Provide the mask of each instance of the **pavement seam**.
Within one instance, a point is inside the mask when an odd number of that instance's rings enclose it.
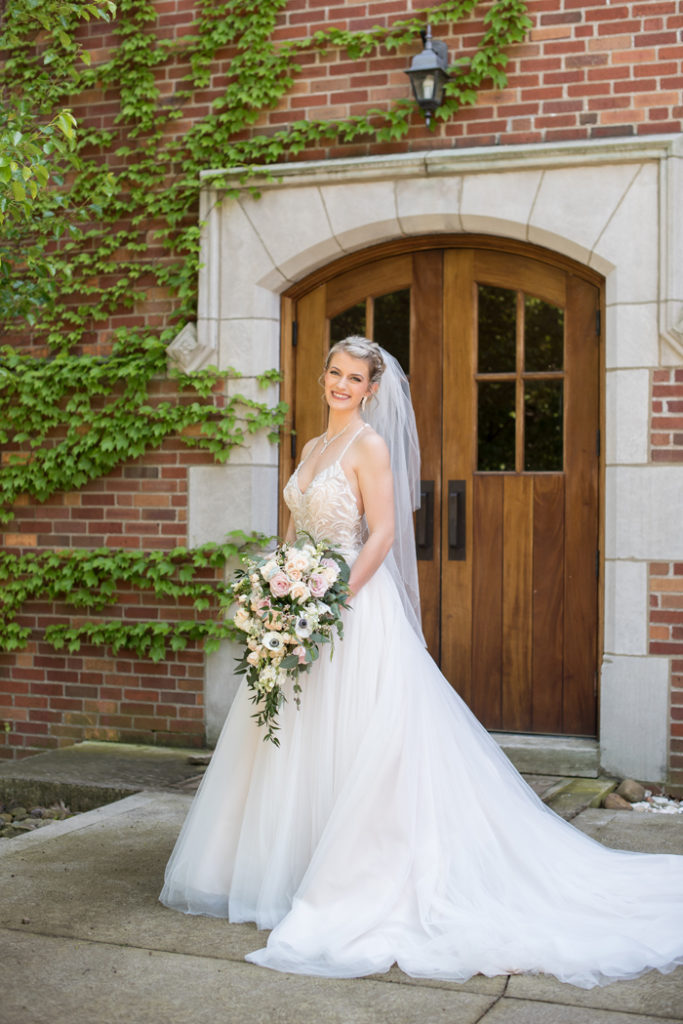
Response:
[[[228,957],[207,953],[196,953],[153,946],[135,944],[129,941],[123,942],[80,935],[46,932],[26,927],[21,928],[9,925],[1,925],[0,931],[8,932],[60,940],[64,940],[76,942],[85,942],[95,945],[100,945],[114,947],[122,949],[133,949],[150,952],[190,957],[198,959],[209,959],[221,962],[248,963],[244,958]]]
[[[26,927],[21,928],[9,925],[0,925],[0,932],[5,932],[61,940],[89,943],[95,945],[172,955],[184,956],[199,960],[206,959],[219,962],[249,965],[243,957],[233,957],[219,956],[209,953],[196,953],[131,943],[70,934],[46,932]],[[350,979],[359,982],[376,982],[384,984],[411,984],[406,982],[396,981],[381,975],[373,975]],[[430,984],[422,987],[459,994],[461,990],[451,988],[450,983],[438,984],[438,979],[430,979]],[[508,976],[502,993],[496,997],[489,1009],[505,995],[509,982]],[[487,993],[467,993],[485,996]],[[481,1017],[472,1024],[479,1024]]]
[[[252,966],[242,957],[228,957],[205,953],[200,954],[187,951],[169,949],[77,935],[51,933],[28,928],[21,928],[0,924],[0,932],[16,933],[38,937],[117,948],[123,950],[128,949],[165,955],[186,957],[198,960],[209,960],[220,963]],[[495,997],[482,1013],[472,1024],[485,1024],[488,1016],[500,1002],[506,999],[544,1005],[557,1008],[570,1006],[577,1009],[592,1010],[608,1014],[617,1013],[657,1024],[660,1020],[675,1021],[683,1024],[683,1018],[642,1012],[643,1010],[613,1009],[582,1004],[568,1003],[539,998],[528,994],[519,996],[508,992],[512,978],[508,975],[505,979],[503,991]],[[370,982],[384,984],[397,984],[385,976],[367,976],[349,980],[360,982]],[[427,987],[459,995],[462,991],[438,984],[437,978]],[[485,997],[486,993],[467,993]]]
[[[683,1018],[657,1014],[645,1013],[641,1010],[631,1010],[622,1008],[612,1009],[605,1007],[600,1007],[579,1003],[565,1003],[524,995],[519,996],[512,993],[506,998],[514,1000],[557,1007],[559,1006],[596,1011],[608,1014],[620,1014],[633,1016],[643,1020],[655,1022],[661,1020],[681,1022],[683,1024]],[[504,998],[507,991],[507,985],[500,999]]]
[[[510,976],[508,975],[505,980],[503,991],[497,996],[494,999],[473,1024],[480,1024],[480,1022],[484,1022],[489,1013],[491,1012],[506,995],[510,980]]]

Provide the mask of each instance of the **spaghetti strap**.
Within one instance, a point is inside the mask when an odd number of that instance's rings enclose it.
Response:
[[[350,447],[359,435],[365,428],[368,424],[363,423],[360,428],[356,431],[347,443],[335,462],[340,463],[343,458]]]

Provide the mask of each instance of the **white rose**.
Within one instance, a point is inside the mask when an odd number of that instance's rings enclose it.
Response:
[[[309,600],[311,596],[309,588],[303,582],[299,581],[292,585],[290,593],[292,600],[302,603]]]
[[[284,568],[286,573],[291,576],[291,571],[293,570],[303,574],[309,569],[311,562],[310,554],[304,549],[292,548],[286,557]]]
[[[260,573],[266,581],[269,581],[272,576],[279,571],[279,567],[277,563],[274,559],[269,559],[261,568]]]
[[[339,568],[335,565],[324,565],[320,567],[320,572],[328,582],[332,586],[337,580],[339,576]]]
[[[249,613],[244,607],[240,606],[237,610],[234,617],[234,623],[237,628],[244,631],[248,630],[251,623],[251,619]]]

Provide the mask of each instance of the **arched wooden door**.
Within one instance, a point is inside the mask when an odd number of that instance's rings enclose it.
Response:
[[[599,347],[599,289],[596,283],[562,265],[521,254],[461,243],[456,248],[425,248],[377,259],[298,289],[283,302],[285,394],[292,411],[282,458],[283,480],[291,471],[306,440],[325,429],[325,409],[317,379],[330,343],[355,332],[372,337],[398,357],[409,375],[421,442],[423,503],[416,520],[424,630],[430,649],[446,676],[489,730],[595,735],[598,619]]]

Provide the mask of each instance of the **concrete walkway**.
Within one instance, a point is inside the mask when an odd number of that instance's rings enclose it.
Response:
[[[21,837],[0,841],[0,1018],[2,1024],[306,1024],[618,1024],[664,1024],[683,1021],[683,967],[667,976],[652,972],[638,980],[586,991],[562,984],[544,976],[478,977],[465,984],[411,981],[396,969],[374,978],[340,981],[279,974],[244,963],[245,953],[262,945],[266,937],[250,925],[231,925],[221,920],[181,915],[163,908],[157,901],[165,865],[191,799],[197,768],[187,764],[187,752],[144,754],[132,747],[127,761],[120,748],[111,755],[120,759],[118,773],[91,749],[73,749],[64,772],[80,757],[79,783],[92,785],[94,768],[86,775],[87,754],[107,777],[94,780],[116,788],[145,786],[140,792]],[[683,853],[683,817],[587,809],[573,823],[605,844],[628,849]],[[0,783],[5,786],[43,774],[44,781],[66,785],[54,753],[0,766]]]

